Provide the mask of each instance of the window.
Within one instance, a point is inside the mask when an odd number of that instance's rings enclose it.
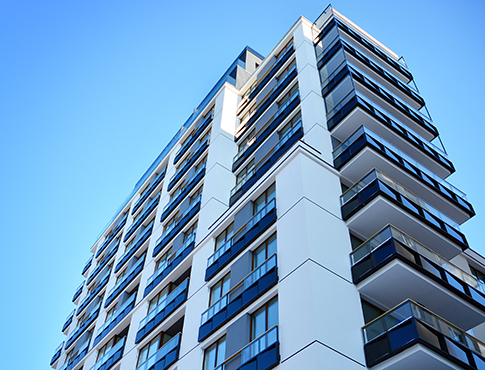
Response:
[[[212,370],[221,364],[225,360],[226,344],[226,337],[224,336],[215,343],[206,349],[204,353],[204,365],[203,370]]]
[[[286,133],[292,129],[299,121],[301,117],[301,112],[300,112],[294,116],[279,132],[279,138],[280,140],[284,137]]]
[[[477,278],[480,288],[485,288],[485,274],[471,266],[469,266],[470,268],[470,270],[473,276]]]
[[[249,173],[254,169],[255,165],[254,159],[248,163],[248,164],[242,171],[238,173],[236,181],[236,185],[240,183],[244,180],[245,180],[248,174]]]
[[[216,239],[215,247],[215,251],[216,251],[222,247],[227,241],[231,239],[234,233],[234,223],[231,223]]]
[[[209,307],[213,305],[216,302],[228,292],[230,288],[230,273],[229,273],[216,283],[211,289],[210,294],[210,298]]]
[[[277,252],[277,241],[276,234],[274,234],[269,238],[253,252],[253,270],[255,269],[275,253]]]
[[[168,295],[176,288],[176,285],[170,283],[162,289],[155,297],[150,300],[148,311],[148,313],[152,312],[159,304],[163,302]]]
[[[256,138],[255,136],[255,132],[253,129],[241,142],[238,146],[238,153],[246,149],[246,147],[250,146],[254,143]]]
[[[190,196],[190,204],[192,204],[198,197],[198,196],[202,194],[202,187],[203,189],[202,185],[195,193]]]
[[[116,304],[115,306],[111,308],[111,309],[107,311],[106,316],[105,322],[106,322],[112,317],[116,310]]]
[[[161,257],[156,263],[155,270],[156,271],[164,264],[171,255],[172,253],[172,247],[170,247]]]
[[[289,92],[284,95],[278,103],[278,108],[281,108],[290,98],[297,90],[298,92],[298,84],[297,84],[293,86]]]
[[[145,362],[153,355],[164,345],[173,337],[162,332],[140,350],[137,363],[137,367],[141,366]]]
[[[194,234],[196,234],[197,230],[197,222],[195,222],[191,227],[184,232],[183,243],[184,243]]]
[[[251,315],[251,341],[257,338],[263,334],[268,330],[274,326],[278,324],[278,302],[277,297],[266,304],[261,308]]]
[[[105,354],[109,353],[109,352],[113,346],[121,340],[121,338],[117,336],[115,336],[106,343],[98,352],[96,362],[98,362]]]
[[[274,198],[275,198],[275,184],[272,184],[268,189],[255,200],[253,205],[254,207],[253,214],[257,214],[262,208]]]
[[[164,232],[165,232],[172,227],[173,224],[177,221],[178,215],[179,214],[177,214],[173,216],[167,223],[165,227]]]
[[[277,81],[279,82],[283,79],[284,79],[288,71],[296,65],[296,60],[294,60],[279,74],[279,78],[278,76]]]

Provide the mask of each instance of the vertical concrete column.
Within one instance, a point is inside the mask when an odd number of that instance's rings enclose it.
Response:
[[[301,109],[302,119],[305,137],[304,141],[320,152],[324,160],[329,163],[333,163],[332,154],[332,149],[330,133],[327,129],[326,114],[320,86],[320,79],[318,71],[315,51],[313,43],[311,24],[308,20],[302,18],[300,23],[294,33],[294,41],[298,74],[298,79],[301,103]]]

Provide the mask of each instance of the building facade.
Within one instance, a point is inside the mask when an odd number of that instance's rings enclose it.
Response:
[[[485,301],[485,259],[470,249],[458,226],[475,215],[465,195],[444,179],[456,170],[444,151],[430,141],[439,136],[404,60],[329,6],[315,22],[300,18],[266,58],[246,47],[132,190],[129,197],[91,248],[92,255],[82,271],[84,280],[72,299],[77,308],[69,315],[62,329],[67,338],[55,352],[50,365],[57,370],[177,370],[356,369],[485,369]]]

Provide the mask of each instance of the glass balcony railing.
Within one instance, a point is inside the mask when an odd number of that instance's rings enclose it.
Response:
[[[171,233],[179,224],[182,219],[186,216],[198,205],[199,205],[201,200],[202,194],[201,194],[196,198],[195,198],[189,206],[180,217],[178,217],[176,221],[171,224],[157,241],[157,245],[158,244]]]
[[[123,276],[109,292],[108,297],[112,296],[115,292],[131,278],[132,278],[132,274],[141,266],[142,266],[145,260],[145,256],[143,255]]]
[[[64,340],[56,349],[52,358],[51,359],[50,363],[51,365],[56,361],[59,359],[64,343]]]
[[[408,163],[415,167],[420,171],[439,185],[438,190],[442,187],[447,189],[448,191],[465,200],[467,199],[466,194],[445,180],[441,178],[432,172],[415,160],[397,148],[380,137],[369,129],[364,126],[360,126],[354,133],[333,151],[333,156],[334,160],[339,157],[353,144],[363,135],[366,135],[376,142],[381,144],[399,156]],[[428,181],[425,181],[431,185],[434,185]],[[410,169],[409,165],[406,168]],[[416,174],[416,171],[412,172]]]
[[[68,315],[62,328],[62,332],[64,332],[70,325],[71,324],[76,310],[74,308],[69,315]]]
[[[106,320],[104,324],[98,329],[97,334],[98,336],[115,321],[117,320],[120,313],[124,312],[126,308],[135,303],[136,296],[136,292],[135,292],[123,303],[120,307],[116,309],[110,317],[110,318]]]
[[[86,263],[82,271],[83,276],[86,272],[87,272],[91,265],[94,257],[94,255],[91,255],[87,262]]]
[[[233,239],[230,239],[226,242],[216,251],[208,258],[207,267],[211,266],[216,260],[220,258],[220,256],[221,256],[231,248]]]
[[[149,286],[155,279],[161,275],[164,271],[173,261],[175,259],[183,253],[191,243],[195,242],[196,233],[192,233],[183,244],[181,247],[180,247],[168,257],[167,258],[159,267],[155,273],[148,278],[147,282],[147,286]]]
[[[274,113],[273,119],[276,119],[291,103],[299,97],[299,91],[297,90],[296,92],[292,94],[290,98],[281,106],[275,114]]]
[[[176,351],[180,344],[181,333],[179,333],[176,335],[164,345],[152,356],[145,362],[136,369],[139,370],[147,370],[151,368],[160,361],[164,359],[170,352]],[[167,369],[168,367],[167,365],[162,369]]]
[[[160,193],[150,201],[146,206],[143,212],[134,220],[132,224],[128,229],[124,238],[124,242],[126,242],[134,233],[143,222],[156,207],[158,205],[160,198]]]
[[[278,342],[278,326],[276,325],[263,334],[259,337],[255,339],[245,347],[241,351],[241,363],[243,364],[247,362],[268,348],[272,345]]]
[[[201,134],[207,127],[212,120],[214,111],[212,110],[211,112],[207,114],[203,121],[199,126],[195,128],[195,130],[192,135],[188,138],[176,154],[174,158],[174,164],[178,162],[180,159],[186,152],[189,148]]]
[[[158,305],[144,318],[140,321],[139,326],[139,330],[146,326],[148,322],[152,320],[161,312],[181,294],[185,290],[188,288],[189,279],[187,278],[174,290]]]
[[[123,254],[119,260],[115,268],[115,272],[118,272],[121,268],[136,252],[145,242],[151,235],[153,228],[153,220],[134,240],[130,246]]]
[[[408,300],[394,308],[362,327],[365,345],[396,327],[413,318],[428,325],[438,332],[442,334],[446,337],[458,342],[472,351],[484,357],[485,357],[485,344],[461,329],[448,322],[427,309],[411,300]]]
[[[124,337],[116,343],[108,352],[97,361],[95,365],[90,368],[90,370],[98,370],[103,366],[115,356],[117,352],[122,351],[123,348],[126,341],[126,337]],[[120,352],[119,358],[121,358],[121,354]]]
[[[107,236],[101,247],[97,249],[96,255],[96,259],[112,241],[118,234],[121,229],[125,226],[128,215],[128,213],[125,213],[117,222],[116,228],[115,226],[113,230],[108,236]]]
[[[71,346],[74,342],[94,321],[97,317],[99,313],[101,305],[101,300],[92,310],[82,322],[78,324],[66,341],[66,349]]]
[[[83,290],[84,284],[84,280],[78,287],[76,290],[74,295],[73,296],[72,300],[73,302],[77,300],[77,299],[81,294]]]
[[[141,206],[148,197],[153,191],[161,182],[164,178],[166,173],[167,167],[165,167],[156,177],[143,193],[140,196],[140,197],[133,207],[132,214],[134,214]]]
[[[244,291],[250,287],[270,270],[276,267],[277,260],[275,253],[264,262],[236,285],[210,307],[201,315],[201,321],[200,325],[202,325],[206,322],[213,317],[224,308],[226,307],[230,300],[231,294],[239,288],[244,286]]]
[[[346,203],[370,183],[376,179],[384,183],[406,198],[427,211],[434,216],[459,231],[460,229],[459,224],[429,205],[387,176],[377,170],[373,170],[344,193],[341,197],[341,203],[342,207]]]
[[[410,249],[416,252],[421,256],[441,267],[445,270],[470,286],[480,291],[485,294],[485,289],[480,280],[468,273],[458,267],[432,250],[417,241],[391,225],[388,225],[374,236],[356,248],[350,255],[352,267],[368,256],[387,241],[393,239],[399,242]]]

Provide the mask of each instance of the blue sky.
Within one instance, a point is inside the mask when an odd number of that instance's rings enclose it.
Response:
[[[3,0],[0,4],[0,165],[2,176],[0,191],[4,211],[0,217],[3,241],[0,281],[2,288],[0,354],[3,368],[28,369],[49,369],[49,360],[64,337],[60,331],[67,315],[74,307],[70,300],[76,288],[82,281],[81,271],[98,234],[147,168],[246,44],[266,56],[301,15],[313,21],[328,4],[314,1],[248,1],[230,3],[223,1],[188,2],[146,1],[53,1]],[[484,180],[483,148],[484,124],[483,96],[485,48],[484,3],[480,1],[333,1],[333,6],[397,53],[405,57],[457,171],[448,180],[467,194],[478,215],[462,227],[473,249],[485,254],[480,231],[484,224],[485,201],[481,193]]]

